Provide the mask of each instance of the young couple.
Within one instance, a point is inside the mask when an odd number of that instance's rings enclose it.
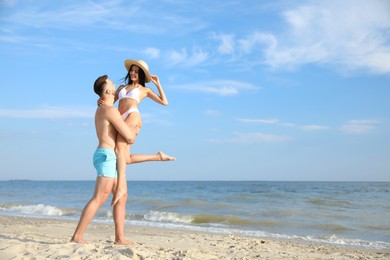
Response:
[[[113,215],[115,226],[115,244],[122,245],[133,245],[137,243],[126,239],[124,233],[124,226],[127,197],[126,164],[138,163],[148,161],[171,161],[176,159],[161,152],[153,155],[130,154],[130,147],[134,142],[142,126],[142,122],[138,107],[141,101],[147,97],[159,104],[166,106],[168,102],[157,76],[149,73],[148,65],[143,60],[125,60],[125,66],[127,70],[127,74],[124,80],[126,85],[122,85],[116,90],[115,85],[106,75],[98,77],[94,84],[94,91],[99,97],[99,105],[96,111],[95,118],[96,133],[99,141],[98,146],[93,156],[93,164],[97,171],[97,176],[94,195],[84,208],[74,234],[71,239],[72,242],[81,243],[87,243],[82,237],[88,225],[98,210],[104,203],[112,192],[113,196],[111,205],[113,205]],[[145,83],[152,81],[156,86],[159,94],[155,93],[152,89],[145,87]],[[114,103],[119,100],[118,109],[114,108]]]

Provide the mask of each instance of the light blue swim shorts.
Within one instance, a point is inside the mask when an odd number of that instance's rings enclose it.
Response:
[[[103,148],[97,148],[93,156],[93,164],[97,171],[97,176],[100,177],[117,178],[117,174],[116,155],[114,151],[109,149]]]

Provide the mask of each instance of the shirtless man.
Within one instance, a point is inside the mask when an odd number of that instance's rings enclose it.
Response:
[[[117,180],[116,160],[115,147],[116,137],[118,132],[125,138],[128,143],[133,143],[136,137],[134,133],[126,124],[123,120],[118,110],[113,106],[115,94],[115,84],[109,79],[107,74],[96,79],[94,86],[94,90],[104,101],[103,105],[98,106],[95,115],[95,127],[99,143],[93,157],[93,164],[97,171],[97,176],[94,194],[90,201],[85,205],[76,229],[70,241],[78,243],[87,243],[82,237],[88,225],[98,210],[104,203],[110,194],[116,192]],[[136,245],[137,243],[126,239],[124,235],[124,225],[127,197],[127,193],[119,199],[113,208],[113,215],[115,226],[115,244],[120,245]]]

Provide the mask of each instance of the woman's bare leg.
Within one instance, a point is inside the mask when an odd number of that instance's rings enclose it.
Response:
[[[116,204],[121,197],[127,193],[126,168],[126,164],[131,164],[144,162],[151,161],[173,161],[177,158],[167,155],[161,151],[155,154],[130,154],[130,145],[128,145],[122,137],[123,141],[117,141],[116,151],[117,149],[117,163],[118,179],[117,177],[118,182],[117,184],[118,186],[111,203],[112,206]],[[118,140],[120,140],[118,134]]]
[[[122,196],[127,193],[126,170],[126,164],[138,163],[142,162],[151,161],[172,161],[176,158],[167,155],[162,152],[158,152],[157,154],[153,155],[145,155],[137,154],[131,155],[130,150],[130,146],[122,136],[118,133],[116,141],[116,146],[115,150],[117,155],[117,162],[118,180],[116,192],[114,194],[111,205],[115,205],[120,198]],[[133,130],[135,135],[137,135],[140,129],[139,125],[140,121],[138,113],[130,113],[128,117],[125,120],[129,127],[129,128]]]
[[[117,169],[118,173],[117,184],[117,188],[114,194],[111,205],[115,205],[118,201],[123,195],[127,194],[126,168],[126,163],[127,159],[130,155],[130,145],[126,141],[124,137],[119,134],[117,134],[115,151],[117,155]],[[130,113],[124,121],[133,132],[135,136],[133,144],[140,129],[141,119],[139,113],[135,112]]]
[[[139,243],[126,239],[124,232],[126,210],[127,194],[123,194],[119,199],[113,208],[113,215],[115,226],[115,244],[118,245],[139,245]],[[116,191],[116,186],[113,190],[113,193],[117,192]]]
[[[118,175],[117,180],[117,187],[112,200],[111,205],[111,206],[115,205],[118,200],[124,195],[127,193],[126,169],[126,159],[129,155],[129,148],[130,146],[123,137],[119,134],[118,133],[117,137],[115,150],[117,158],[117,171]]]
[[[152,161],[173,161],[177,158],[167,155],[161,151],[155,154],[127,154],[126,161],[127,164],[131,164],[143,162]]]

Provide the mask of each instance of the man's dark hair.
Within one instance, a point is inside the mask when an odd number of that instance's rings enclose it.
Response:
[[[101,96],[103,92],[103,90],[106,85],[106,81],[108,77],[107,75],[103,75],[103,76],[98,77],[95,82],[94,85],[94,92],[101,97]]]

